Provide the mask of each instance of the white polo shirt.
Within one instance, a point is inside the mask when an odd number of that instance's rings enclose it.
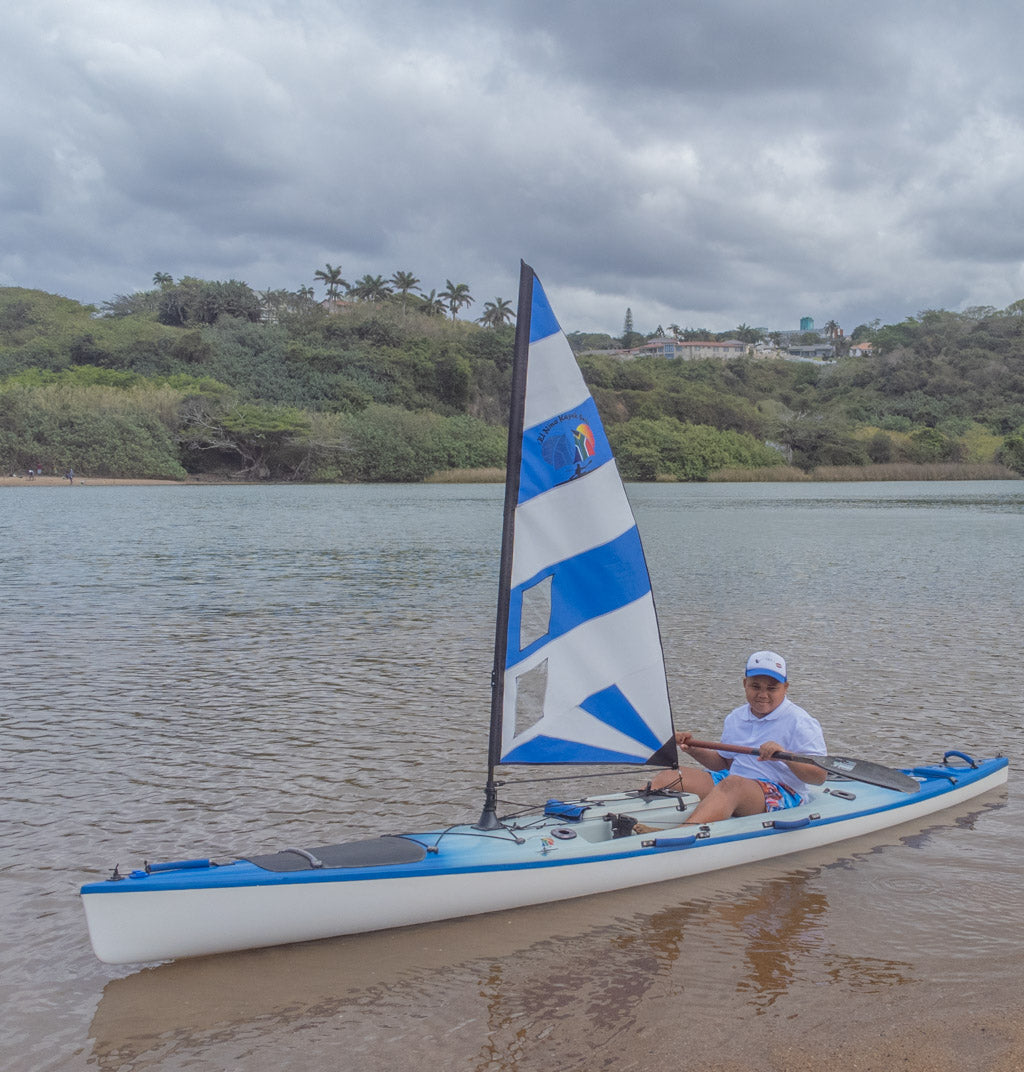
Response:
[[[756,748],[767,741],[776,741],[786,752],[809,755],[826,755],[826,747],[820,723],[787,698],[775,710],[762,718],[754,717],[748,703],[736,708],[725,719],[722,738],[724,742]],[[719,752],[723,758],[731,761],[730,773],[754,779],[784,784],[806,800],[810,787],[795,775],[789,766],[781,761],[761,761],[755,756]]]

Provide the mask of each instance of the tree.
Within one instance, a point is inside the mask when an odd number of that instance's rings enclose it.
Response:
[[[237,456],[243,465],[238,474],[263,479],[287,466],[286,457],[290,448],[294,448],[310,430],[309,415],[293,407],[246,403],[234,405],[225,412],[209,405],[208,401],[192,396],[182,408],[182,425],[179,437],[183,446],[192,451],[210,451]]]
[[[343,288],[347,290],[349,285],[341,276],[341,266],[334,267],[328,262],[323,269],[319,269],[314,273],[314,277],[325,284],[326,288],[327,298],[332,301],[338,298],[339,290]]]
[[[854,342],[865,341],[870,341],[879,328],[881,320],[877,318],[868,324],[861,324],[855,327],[849,338]]]
[[[892,437],[884,431],[879,430],[872,436],[867,445],[868,455],[872,463],[883,464],[891,462],[893,458],[893,444]]]
[[[432,289],[429,294],[424,296],[423,303],[421,310],[426,316],[439,316],[443,315],[445,307],[441,296],[436,293],[436,290]]]
[[[153,284],[163,289],[172,285],[173,281],[171,274],[157,271],[153,277]]]
[[[510,302],[497,296],[493,302],[489,301],[485,303],[483,315],[476,322],[495,328],[505,323],[510,323],[516,318]]]
[[[936,428],[926,427],[915,431],[910,435],[909,454],[911,461],[921,464],[925,464],[955,460],[956,443]]]
[[[412,291],[419,290],[419,285],[420,281],[412,272],[400,271],[396,271],[391,278],[390,283],[394,290],[401,295],[402,302],[403,316],[407,313],[407,300],[408,294]]]
[[[192,324],[214,324],[221,315],[257,322],[263,315],[260,300],[247,284],[235,280],[212,282],[184,276],[177,285],[166,287],[159,295],[158,318],[161,323],[173,326],[184,326]]]
[[[634,330],[632,313],[631,308],[627,308],[624,321],[624,327],[621,345],[623,349],[630,349],[642,343],[644,339],[642,335]]]
[[[362,301],[373,302],[383,301],[391,295],[392,291],[387,281],[380,275],[374,276],[367,274],[360,279],[355,281],[351,289],[351,293]]]
[[[266,324],[279,324],[284,318],[301,318],[305,321],[312,316],[323,316],[324,310],[316,303],[313,287],[302,286],[295,293],[284,289],[269,289],[259,295],[262,312],[261,318]]]
[[[857,441],[823,413],[807,414],[799,413],[780,420],[772,432],[773,441],[782,445],[791,456],[792,464],[807,471],[819,466],[840,466],[863,465],[869,461],[869,454],[863,443]]]
[[[104,317],[120,318],[138,315],[143,315],[157,311],[159,304],[161,291],[155,290],[139,291],[127,295],[120,294],[111,299],[102,303],[102,313]]]
[[[440,296],[447,304],[454,321],[457,313],[463,307],[471,304],[475,301],[469,293],[469,284],[461,283],[454,284],[449,278],[446,282],[446,288],[441,292]]]
[[[1024,476],[1024,430],[1007,436],[999,455],[999,460],[1009,468]]]
[[[750,326],[745,323],[740,323],[732,334],[737,340],[750,344],[756,343],[764,334],[758,329]]]
[[[732,431],[724,431],[708,426],[679,421],[671,417],[661,417],[656,419],[641,418],[613,427],[610,433],[622,473],[626,479],[651,481],[660,476],[668,476],[687,481],[703,481],[717,468],[757,468],[779,464],[780,458],[777,452],[750,436]]]
[[[829,338],[833,348],[832,353],[834,357],[838,355],[839,343],[841,335],[841,331],[838,323],[834,319],[829,321],[825,324],[824,329]]]

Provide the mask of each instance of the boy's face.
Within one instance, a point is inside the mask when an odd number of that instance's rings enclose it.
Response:
[[[780,682],[766,675],[761,675],[752,677],[745,677],[743,681],[746,698],[755,717],[762,718],[774,711],[784,701],[788,688],[788,683]]]

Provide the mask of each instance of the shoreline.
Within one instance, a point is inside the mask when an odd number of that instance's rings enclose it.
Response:
[[[961,482],[1023,479],[1022,475],[998,464],[943,464],[822,467],[808,473],[791,467],[772,468],[761,470],[720,470],[711,474],[708,480],[683,483],[807,483],[822,482],[845,483],[871,482],[894,483],[939,481]],[[183,479],[91,477],[77,474],[71,484],[64,476],[0,476],[0,487],[115,486],[162,486],[185,487],[221,486],[268,486],[284,484],[291,486],[310,486],[321,482],[299,481],[246,480],[198,475]],[[451,484],[504,483],[504,469],[460,469],[439,471],[424,479],[423,484],[447,483]],[[653,483],[681,483],[660,477]]]
[[[39,476],[32,478],[12,476],[0,477],[0,487],[113,486],[194,486],[233,482],[227,481],[151,479],[143,478],[118,478],[75,476],[71,484],[66,477],[50,476]]]

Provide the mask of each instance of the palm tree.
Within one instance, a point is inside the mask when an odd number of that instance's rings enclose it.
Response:
[[[824,330],[829,337],[833,348],[833,356],[837,351],[837,344],[840,333],[840,328],[838,324],[835,320],[830,320],[824,325]]]
[[[355,281],[351,289],[351,293],[361,300],[369,302],[381,301],[390,296],[392,292],[391,288],[382,276],[374,276],[367,274],[360,279]]]
[[[483,315],[476,321],[486,326],[497,327],[511,322],[516,318],[510,302],[497,296],[493,302],[489,301],[485,303]]]
[[[396,271],[391,278],[390,282],[393,287],[401,296],[402,302],[403,316],[405,316],[407,311],[407,297],[410,291],[419,290],[419,286],[420,280],[414,276],[412,272]]]
[[[464,306],[471,305],[475,301],[470,294],[468,284],[462,283],[454,284],[450,279],[446,281],[446,289],[441,292],[440,297],[446,302],[454,321],[458,311]]]
[[[432,316],[443,315],[445,307],[441,297],[440,297],[433,288],[429,294],[424,296],[421,310],[425,315]]]
[[[285,301],[286,292],[282,290],[273,290],[269,288],[259,295],[261,310],[261,318],[264,322],[274,324],[278,323],[280,313]]]
[[[153,283],[163,289],[165,289],[173,284],[173,279],[170,273],[157,271],[153,277]]]
[[[349,285],[341,276],[341,266],[335,267],[327,263],[324,269],[315,270],[314,277],[326,284],[327,298],[332,301],[337,299],[339,290],[343,288],[348,289]]]

